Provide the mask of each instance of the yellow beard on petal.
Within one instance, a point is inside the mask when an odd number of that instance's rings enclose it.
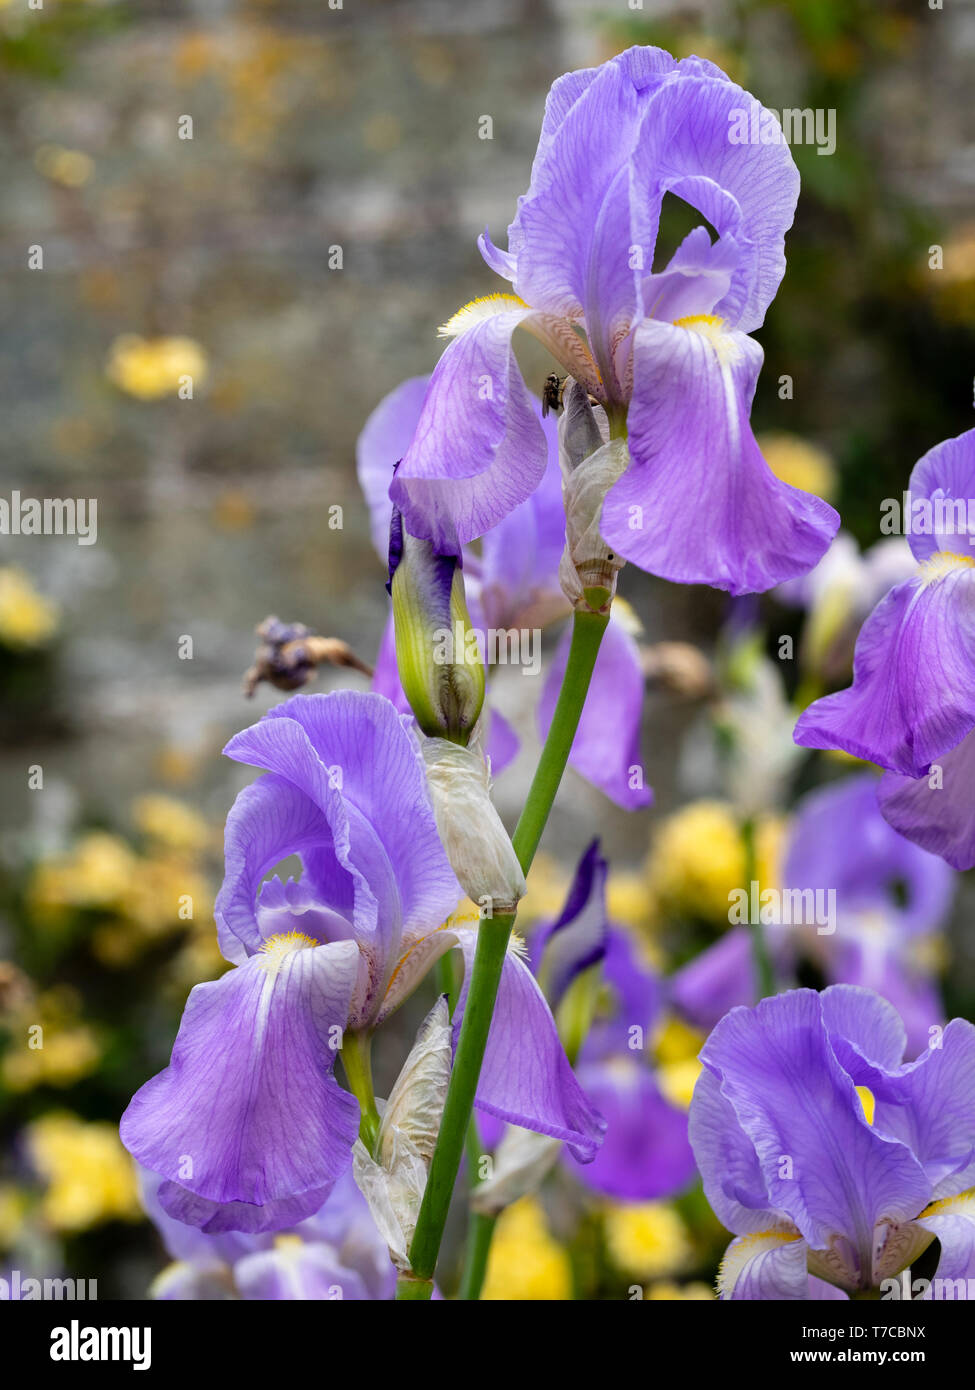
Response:
[[[920,571],[922,583],[926,586],[942,579],[959,568],[975,567],[975,557],[947,551],[938,551],[920,563]]]
[[[321,943],[308,935],[295,931],[270,936],[260,949],[259,959],[260,967],[272,976],[277,975],[285,959],[295,951],[318,947]]]
[[[802,1239],[797,1232],[772,1229],[739,1237],[728,1246],[719,1268],[716,1285],[719,1296],[731,1296],[739,1278],[750,1260],[761,1252]]]
[[[451,337],[458,336],[471,328],[474,324],[512,310],[525,309],[529,307],[520,297],[502,293],[495,293],[490,295],[474,299],[462,307],[444,324],[438,330],[438,337]]]
[[[695,333],[704,338],[712,347],[720,365],[731,365],[738,361],[741,355],[741,350],[730,332],[726,329],[726,321],[719,316],[706,314],[688,316],[674,321],[674,325]]]

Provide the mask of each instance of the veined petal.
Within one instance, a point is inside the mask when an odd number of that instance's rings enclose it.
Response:
[[[975,798],[971,795],[975,781],[975,731],[968,734],[953,748],[937,757],[938,774],[933,767],[928,775],[914,778],[890,771],[884,773],[877,790],[878,802],[883,815],[893,828],[909,840],[944,859],[955,869],[964,870],[975,867]]]
[[[651,210],[668,191],[697,208],[723,239],[733,238],[737,254],[729,286],[713,308],[715,313],[746,334],[758,328],[785,272],[784,237],[793,220],[799,191],[799,175],[787,143],[781,137],[768,144],[750,137],[759,130],[775,135],[774,119],[753,96],[724,77],[687,75],[681,80],[663,84],[646,111],[634,157],[634,182],[638,206]]]
[[[645,320],[635,335],[633,400],[629,415],[629,441],[633,464],[608,493],[602,515],[602,535],[625,557],[650,572],[679,583],[706,583],[736,594],[763,591],[816,565],[839,526],[839,517],[825,501],[779,481],[763,459],[750,428],[748,413],[762,359],[761,348],[744,334],[728,331],[720,321],[707,316],[678,325]]]
[[[467,307],[447,328],[460,334],[448,345],[432,375],[414,437],[398,469],[390,492],[412,535],[432,541],[440,553],[458,553],[461,546],[487,532],[533,492],[545,471],[547,447],[531,395],[524,383],[511,347],[511,333],[534,312],[525,304],[508,296],[496,296]]]
[[[795,1301],[809,1298],[809,1278],[807,1272],[807,1245],[796,1233],[770,1230],[739,1237],[728,1246],[721,1264],[717,1285],[720,1299],[726,1300]]]
[[[591,1161],[601,1144],[606,1123],[582,1090],[562,1047],[550,1009],[534,977],[521,959],[511,952],[506,955],[476,1096],[477,1107],[507,1122],[563,1140],[574,1157],[583,1163]],[[465,1007],[476,943],[476,931],[464,931],[458,934],[465,961],[465,979],[454,1017],[455,1046]]]
[[[773,1208],[787,1213],[814,1251],[822,1252],[818,1274],[828,1265],[846,1287],[872,1284],[874,1231],[879,1222],[908,1223],[926,1203],[932,1185],[909,1148],[867,1123],[853,1080],[838,1062],[825,1027],[821,997],[812,990],[798,990],[761,1001],[755,1009],[735,1009],[718,1025],[702,1050],[701,1059],[720,1081],[722,1095],[732,1105],[741,1127],[753,1145]]]
[[[119,1126],[123,1142],[137,1160],[166,1179],[159,1190],[159,1201],[169,1214],[211,1232],[272,1230],[291,1225],[318,1210],[336,1179],[346,1169],[358,1122],[358,1102],[338,1085],[331,1073],[337,1030],[344,1030],[358,973],[358,949],[352,941],[319,946],[307,938],[279,937],[268,943],[265,950],[214,982],[196,986],[188,999],[169,1066],[138,1090]]]
[[[908,490],[913,500],[923,499],[933,504],[929,517],[912,519],[909,539],[912,552],[919,561],[928,560],[940,551],[971,556],[975,553],[975,429],[934,446],[919,460],[912,471]]]
[[[755,1148],[743,1130],[732,1105],[722,1094],[719,1078],[705,1068],[697,1079],[688,1117],[689,1141],[702,1176],[705,1194],[718,1219],[730,1231],[742,1235],[791,1230],[791,1224],[784,1214],[774,1211]]]
[[[601,644],[589,691],[569,757],[571,766],[618,805],[630,810],[649,805],[653,791],[646,785],[640,752],[644,683],[637,644],[617,617],[609,622]],[[539,735],[544,739],[551,723],[568,658],[572,631],[566,630],[548,668],[538,708]]]
[[[916,778],[927,772],[932,762],[957,745],[975,725],[975,560],[939,554],[926,562],[917,576],[891,590],[867,619],[856,643],[853,686],[813,703],[797,721],[795,741],[805,747],[839,748],[891,770]]]

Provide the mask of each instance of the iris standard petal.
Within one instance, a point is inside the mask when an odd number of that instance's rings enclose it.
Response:
[[[633,398],[628,420],[631,467],[609,491],[603,508],[601,530],[608,543],[641,568],[677,583],[707,583],[735,594],[761,592],[812,567],[822,557],[839,525],[839,516],[826,502],[778,480],[763,459],[750,427],[748,413],[762,359],[761,347],[745,335],[728,330],[720,320],[705,315],[675,325],[646,320],[635,334]]]
[[[914,504],[921,502],[920,514],[915,518],[912,510],[909,540],[912,552],[920,562],[942,551],[971,556],[975,545],[975,429],[939,443],[919,460],[912,471],[908,489]],[[935,504],[929,508],[923,506],[924,501]]]
[[[924,563],[918,576],[891,589],[864,624],[855,646],[853,686],[815,702],[799,717],[794,740],[805,747],[841,749],[913,778],[926,773],[932,762],[957,745],[975,725],[975,560],[938,555]]]
[[[214,982],[196,986],[188,999],[169,1066],[139,1089],[126,1110],[120,1126],[122,1141],[141,1164],[164,1177],[158,1199],[169,1214],[210,1231],[259,1231],[289,1226],[319,1209],[332,1184],[346,1168],[358,1125],[358,1102],[333,1079],[330,1065],[345,1026],[358,970],[358,949],[352,941],[320,946],[307,939],[284,937],[271,940],[265,950]]]

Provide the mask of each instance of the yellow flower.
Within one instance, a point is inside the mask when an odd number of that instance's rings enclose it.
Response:
[[[533,1197],[524,1197],[503,1212],[499,1218],[491,1248],[482,1299],[491,1301],[568,1300],[572,1295],[572,1271],[568,1254],[550,1234],[542,1208]]]
[[[12,1041],[0,1063],[0,1077],[10,1091],[23,1092],[39,1085],[64,1086],[72,1085],[95,1070],[102,1056],[102,1047],[94,1030],[80,1019],[80,1000],[75,991],[67,987],[58,987],[45,992],[35,999],[25,1001],[10,1021],[8,1028]]]
[[[43,144],[35,152],[34,160],[35,166],[41,174],[64,187],[71,188],[81,187],[90,179],[94,169],[94,161],[86,153],[54,144]]]
[[[47,643],[57,629],[59,618],[58,606],[38,593],[28,575],[18,568],[10,567],[0,570],[0,643],[11,649],[18,650],[34,649]]]
[[[104,1221],[115,1219],[136,1220],[142,1216],[134,1166],[120,1142],[115,1126],[108,1122],[85,1122],[68,1112],[51,1112],[29,1126],[27,1133],[29,1146],[36,1169],[47,1184],[41,1207],[42,1216],[54,1229],[71,1232],[85,1230]]]
[[[660,1026],[652,1041],[653,1053],[658,1063],[657,1078],[662,1093],[673,1104],[683,1109],[688,1108],[701,1067],[697,1055],[705,1040],[705,1035],[678,1018],[672,1016]]]
[[[110,380],[123,391],[141,400],[156,400],[177,392],[183,383],[181,378],[190,377],[195,388],[203,384],[208,376],[208,360],[203,347],[192,338],[181,336],[146,338],[133,334],[124,334],[115,339],[110,350],[106,373]]]
[[[695,1281],[682,1285],[667,1281],[660,1281],[649,1286],[645,1293],[645,1299],[652,1301],[709,1301],[715,1298],[713,1290],[702,1281]]]
[[[206,848],[211,838],[210,829],[205,820],[192,808],[175,798],[160,794],[151,794],[137,799],[133,806],[133,818],[138,828],[147,836],[167,849],[190,853],[197,853]]]
[[[35,868],[28,892],[28,899],[33,913],[40,918],[56,916],[68,909],[89,908],[111,908],[119,902],[136,871],[137,858],[123,840],[106,832],[93,832],[83,836],[69,853],[42,862]]]
[[[798,436],[783,432],[759,435],[757,441],[768,465],[779,479],[792,486],[829,500],[836,494],[837,478],[834,462],[826,452]]]
[[[614,922],[642,929],[650,928],[652,921],[652,902],[645,876],[638,872],[612,872],[607,881],[607,909],[609,918]]]
[[[24,1222],[29,1203],[27,1193],[23,1190],[11,1184],[1,1184],[0,1189],[0,1249],[9,1249],[16,1243],[24,1226]]]
[[[673,1207],[661,1202],[612,1205],[604,1213],[604,1232],[608,1251],[615,1265],[622,1270],[642,1278],[649,1278],[673,1272],[685,1264],[690,1253],[690,1247],[686,1226]]]
[[[724,926],[728,925],[729,893],[744,886],[746,862],[745,847],[738,818],[730,805],[721,801],[700,800],[680,809],[660,825],[647,862],[647,877],[650,891],[662,916],[693,916]],[[758,825],[756,835],[756,876],[764,888],[776,881],[777,850],[781,840],[781,828],[766,820]]]

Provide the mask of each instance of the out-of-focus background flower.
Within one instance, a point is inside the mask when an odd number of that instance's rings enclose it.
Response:
[[[249,773],[219,757],[224,740],[280,697],[263,686],[250,704],[240,694],[257,623],[270,612],[343,640],[372,662],[386,618],[386,598],[353,465],[356,438],[370,410],[398,381],[430,370],[440,350],[435,330],[462,302],[498,287],[473,244],[486,223],[499,242],[527,180],[546,91],[555,76],[641,41],[713,59],[772,107],[836,110],[836,152],[796,146],[803,187],[785,281],[759,337],[767,355],[753,414],[773,468],[837,504],[847,533],[838,562],[800,591],[736,606],[713,590],[679,589],[626,569],[620,587],[642,624],[648,679],[643,750],[655,807],[627,816],[570,772],[531,884],[525,924],[558,910],[577,856],[598,828],[611,863],[610,913],[661,973],[674,972],[728,933],[728,894],[753,868],[762,885],[778,883],[793,804],[807,787],[851,768],[792,756],[793,704],[847,681],[852,638],[893,555],[877,551],[881,500],[899,496],[920,453],[971,424],[975,285],[975,117],[970,100],[975,3],[957,0],[939,10],[913,0],[710,0],[630,6],[619,0],[343,0],[186,0],[131,6],[109,0],[71,0],[39,10],[0,0],[0,139],[5,177],[2,248],[3,497],[97,499],[97,541],[82,546],[70,535],[0,537],[0,1268],[98,1279],[100,1297],[141,1297],[166,1259],[115,1131],[129,1094],[166,1061],[187,990],[222,969],[211,922],[225,812]],[[485,1296],[708,1298],[724,1236],[695,1187],[670,1200],[621,1202],[595,1197],[563,1171],[501,1216]],[[972,884],[960,880],[951,911],[923,937],[924,966],[951,1014],[975,1011]],[[496,787],[502,813],[515,816],[533,766],[532,677],[505,671],[492,687],[525,746]],[[664,1094],[686,1106],[703,1033],[673,1006],[648,1044]],[[397,1021],[378,1080],[389,1084],[427,997]],[[528,345],[523,363],[540,388],[549,364]],[[365,681],[330,670],[312,689]],[[821,983],[829,969],[813,959],[800,977]],[[665,210],[671,242],[683,228],[678,207]],[[451,1231],[445,1270],[455,1278],[457,1231]]]

